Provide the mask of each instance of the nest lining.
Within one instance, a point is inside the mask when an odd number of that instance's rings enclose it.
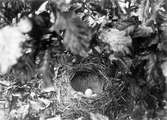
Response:
[[[73,77],[70,82],[72,88],[76,91],[84,93],[87,89],[91,89],[93,92],[93,94],[99,94],[103,92],[103,89],[105,81],[104,78],[103,78],[95,72],[92,70],[80,70],[82,71],[77,71]]]

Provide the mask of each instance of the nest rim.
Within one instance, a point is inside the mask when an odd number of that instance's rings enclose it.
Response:
[[[83,64],[78,65],[71,69],[71,72],[69,80],[71,86],[74,91],[79,93],[80,95],[81,93],[84,94],[84,91],[80,90],[77,90],[74,86],[73,88],[72,81],[76,81],[77,78],[78,80],[77,76],[81,73],[82,74],[87,74],[87,76],[83,78],[85,78],[90,80],[92,80],[87,77],[93,77],[94,81],[96,85],[100,90],[99,90],[100,92],[93,92],[96,93],[91,96],[92,97],[96,97],[104,93],[105,91],[105,87],[107,83],[108,80],[106,76],[105,75],[104,66],[98,64],[98,65],[90,63],[88,64]],[[88,85],[87,88],[88,89],[90,88],[94,91],[94,87],[93,89],[90,87],[89,86],[91,85]],[[81,77],[83,77],[83,75],[80,75],[80,77],[82,79]],[[92,84],[92,81],[89,83]],[[97,80],[97,81],[95,80],[96,78]],[[81,86],[82,88],[82,85]]]

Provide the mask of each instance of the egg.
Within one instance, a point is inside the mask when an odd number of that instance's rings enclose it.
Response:
[[[89,88],[85,90],[85,96],[87,97],[91,97],[93,93],[92,89]]]
[[[71,0],[65,0],[66,5],[67,4],[70,4]]]

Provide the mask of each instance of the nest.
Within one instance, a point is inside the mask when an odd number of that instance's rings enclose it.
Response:
[[[83,119],[88,120],[90,119],[90,113],[99,113],[103,115],[106,115],[111,119],[115,118],[118,114],[123,112],[124,110],[125,112],[124,106],[127,102],[125,96],[120,93],[122,92],[126,92],[124,91],[118,90],[121,88],[123,90],[122,86],[118,83],[119,84],[113,84],[114,79],[108,78],[105,74],[105,68],[99,65],[91,64],[85,64],[83,65],[78,65],[69,70],[68,70],[62,74],[62,76],[55,80],[55,85],[57,88],[58,93],[57,94],[57,101],[54,106],[57,108],[58,113],[61,113],[63,120],[73,120],[78,118],[83,117]],[[87,89],[91,89],[93,93],[92,96],[85,96],[85,94],[84,94]]]
[[[73,70],[73,75],[70,76],[72,76],[70,80],[71,87],[75,90],[75,91],[80,92],[84,94],[87,89],[91,89],[92,90],[94,94],[98,95],[103,93],[104,86],[106,82],[106,80],[103,75],[102,76],[98,70],[94,68],[82,67],[79,68],[77,67],[78,68]]]

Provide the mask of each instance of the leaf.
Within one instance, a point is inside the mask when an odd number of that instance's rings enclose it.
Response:
[[[128,35],[127,36],[125,31],[119,31],[118,29],[110,28],[111,29],[104,30],[102,31],[99,37],[102,41],[109,44],[111,48],[111,50],[113,50],[115,52],[122,52],[129,53],[128,45],[129,46],[130,46],[132,41],[131,37]]]
[[[158,47],[159,47],[160,50],[165,52],[166,54],[167,48],[167,23],[165,19],[165,22],[161,24],[160,28],[161,32],[160,36],[161,34],[161,41]]]
[[[11,69],[11,71],[13,71],[16,76],[17,79],[24,81],[31,80],[31,79],[34,74],[35,70],[35,64],[32,58],[32,55],[30,54],[25,54],[19,58],[17,64],[13,65]]]
[[[70,0],[51,0],[54,2],[58,5],[64,4],[68,4],[72,1]]]
[[[72,0],[51,0],[51,4],[52,3],[56,5],[56,10],[57,8],[62,11],[66,11],[68,7],[68,6]]]
[[[48,10],[46,9],[48,2],[49,1],[45,1],[45,2],[41,4],[37,11],[35,13],[38,15],[43,12]]]
[[[139,7],[136,14],[138,16],[140,21],[145,22],[148,17],[149,7],[150,7],[149,4],[150,6],[150,1],[148,0],[142,0],[140,3]]]
[[[85,57],[88,55],[89,48],[91,37],[92,36],[90,28],[81,21],[79,17],[74,14],[68,13],[63,13],[62,15],[61,13],[56,23],[55,24],[55,30],[57,30],[66,29],[65,36],[64,35],[64,40],[63,42],[67,49],[70,49],[72,53]]]
[[[147,37],[151,35],[154,31],[153,31],[152,27],[151,27],[144,25],[139,25],[135,32],[133,36],[134,38],[141,37]]]
[[[33,11],[38,9],[43,3],[47,1],[48,0],[27,0],[28,3],[30,3],[31,9]]]
[[[165,69],[161,69],[164,67],[160,66],[159,67],[158,57],[160,56],[152,55],[152,54],[148,56],[148,62],[145,68],[146,68],[147,72],[146,70],[147,74],[147,84],[151,89],[150,88],[151,94],[152,96],[153,94],[155,98],[156,97],[158,99],[160,98],[165,91],[165,78],[164,76],[166,75],[162,75],[166,72]],[[153,106],[152,104],[152,106],[150,105],[152,108]]]
[[[161,7],[164,3],[164,0],[158,0],[154,1],[148,0],[143,0],[141,1],[136,13],[135,12],[136,16],[138,16],[140,21],[141,21],[143,25],[149,25],[151,21],[152,23],[152,20],[155,24],[158,12],[161,8]]]
[[[104,16],[101,17],[97,16],[91,17],[93,16],[88,15],[81,18],[84,18],[84,20],[88,25],[89,26],[93,28],[98,24],[105,24],[107,22],[107,18]]]

